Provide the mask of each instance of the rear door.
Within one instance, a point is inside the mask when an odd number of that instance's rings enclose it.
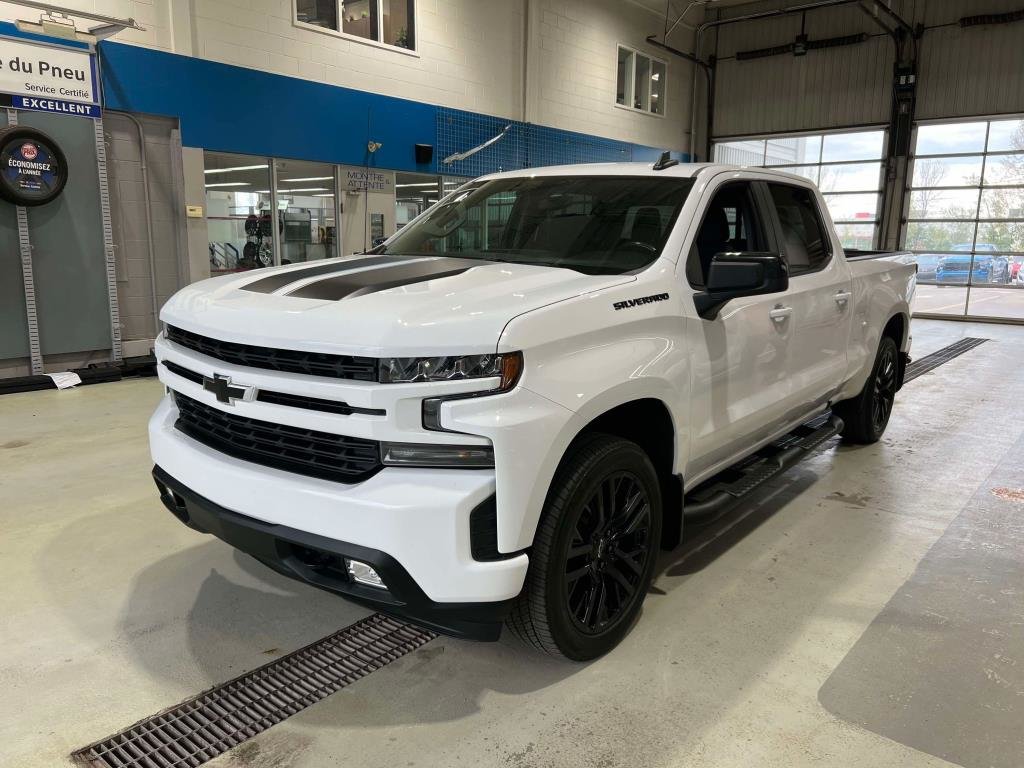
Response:
[[[830,224],[822,212],[818,197],[811,187],[768,180],[763,186],[771,211],[778,247],[789,268],[789,290],[776,300],[774,320],[778,325],[787,327],[791,343],[789,361],[789,410],[795,419],[824,404],[837,392],[845,377],[847,365],[847,351],[852,313],[852,284],[850,271],[842,251],[832,237]]]
[[[771,311],[785,294],[731,299],[712,320],[699,317],[691,304],[687,325],[687,340],[690,353],[692,380],[689,423],[681,426],[690,433],[690,454],[686,474],[689,479],[730,462],[776,430],[785,417],[789,395],[788,364],[791,325],[774,322]],[[762,197],[756,182],[726,178],[716,186],[713,181],[704,195],[709,201],[701,206],[703,217],[687,255],[684,278],[695,290],[703,290],[712,256],[722,252],[771,251],[776,248]]]

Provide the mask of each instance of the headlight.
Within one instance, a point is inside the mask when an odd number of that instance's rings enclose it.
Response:
[[[379,377],[380,383],[401,383],[453,381],[475,378],[487,378],[500,377],[502,381],[501,388],[510,388],[518,378],[522,365],[522,357],[520,353],[503,353],[460,356],[409,358],[385,358],[381,360]]]
[[[523,369],[523,358],[521,353],[515,352],[491,356],[501,361],[498,365],[488,368],[493,372],[487,377],[500,377],[500,381],[497,387],[487,390],[449,395],[424,399],[422,406],[422,424],[425,429],[433,431],[455,431],[444,428],[440,423],[441,407],[444,402],[490,395],[502,393],[512,389],[518,381]]]
[[[381,446],[381,460],[385,466],[443,467],[468,468],[494,468],[494,457],[493,448],[489,446],[394,443],[383,442]]]

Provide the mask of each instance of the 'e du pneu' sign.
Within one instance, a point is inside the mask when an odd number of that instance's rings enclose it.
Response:
[[[93,59],[89,51],[58,48],[0,37],[0,93],[96,104],[97,96]]]

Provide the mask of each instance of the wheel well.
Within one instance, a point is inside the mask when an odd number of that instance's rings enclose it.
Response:
[[[896,342],[898,348],[902,348],[906,329],[906,320],[902,314],[897,314],[890,318],[883,330],[882,335],[890,337]]]
[[[903,314],[897,314],[890,318],[883,330],[882,337],[889,337],[893,339],[897,345],[898,355],[898,359],[897,390],[901,389],[905,379],[908,357],[901,352],[907,328],[907,320]]]
[[[602,414],[589,423],[575,439],[594,432],[614,435],[638,444],[648,455],[659,476],[663,501],[662,548],[667,549],[675,548],[681,540],[683,491],[681,478],[673,473],[675,454],[676,429],[668,408],[661,400],[651,398],[632,401],[618,406]]]

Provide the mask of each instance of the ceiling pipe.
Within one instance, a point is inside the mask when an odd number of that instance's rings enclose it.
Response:
[[[839,6],[855,3],[860,0],[815,0],[817,1],[770,10],[710,21],[706,21],[698,26],[696,31],[695,52],[695,58],[699,58],[702,48],[703,34],[706,30],[730,24],[801,13],[806,11]],[[691,127],[689,139],[689,154],[692,162],[695,156],[696,142],[697,86],[698,82],[697,69],[694,69],[692,82],[691,103]],[[709,72],[708,101],[710,110],[712,80]],[[705,137],[708,141],[711,137]]]

